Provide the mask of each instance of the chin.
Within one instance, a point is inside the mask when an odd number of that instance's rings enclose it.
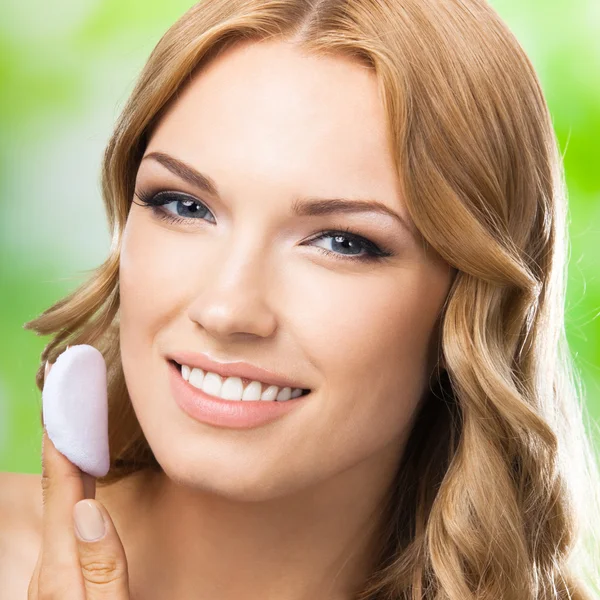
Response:
[[[187,440],[181,435],[165,436],[163,431],[160,435],[160,441],[153,440],[151,434],[147,439],[159,464],[169,479],[179,486],[240,502],[261,502],[277,499],[293,493],[303,486],[300,478],[289,471],[282,469],[279,462],[257,461],[252,457],[246,457],[230,449],[209,448],[198,440]],[[179,442],[166,444],[164,440],[175,440]]]

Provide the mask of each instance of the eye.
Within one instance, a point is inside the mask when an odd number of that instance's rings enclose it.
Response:
[[[151,209],[153,213],[157,218],[186,225],[194,220],[198,221],[205,220],[212,223],[216,223],[215,218],[204,203],[185,193],[164,190],[154,193],[138,189],[135,194],[143,202],[140,206]],[[324,242],[329,248],[321,246],[314,246],[322,253],[334,259],[349,262],[375,262],[394,255],[391,251],[380,247],[370,240],[348,228],[340,227],[339,229],[323,231],[308,241],[310,242],[326,240],[331,237],[332,242]]]
[[[332,239],[324,243],[332,249],[321,246],[315,246],[322,252],[337,259],[346,260],[374,261],[385,257],[392,256],[392,253],[384,249],[379,248],[376,244],[348,228],[343,229],[326,231],[321,233],[310,241],[318,241]]]
[[[216,222],[214,217],[205,204],[186,194],[179,192],[163,191],[153,194],[140,189],[135,195],[142,201],[144,207],[149,207],[157,217],[168,221],[179,222],[193,220],[201,220],[208,216],[210,222]]]

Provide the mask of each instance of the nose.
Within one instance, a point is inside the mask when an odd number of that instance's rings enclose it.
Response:
[[[275,315],[268,301],[269,292],[273,292],[268,280],[269,272],[264,252],[255,244],[253,249],[244,244],[218,253],[223,259],[211,260],[210,264],[202,264],[203,272],[199,278],[201,288],[188,310],[188,316],[213,337],[226,338],[237,335],[242,336],[250,335],[264,337],[271,336],[276,327]]]

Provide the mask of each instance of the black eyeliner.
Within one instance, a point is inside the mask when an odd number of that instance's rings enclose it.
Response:
[[[330,237],[343,237],[351,241],[356,242],[367,252],[362,255],[345,255],[316,246],[321,252],[335,259],[346,261],[375,262],[393,256],[394,253],[378,245],[349,228],[342,226],[338,228],[325,230],[307,241],[312,241]],[[200,219],[192,219],[174,215],[162,209],[161,207],[172,202],[180,201],[181,197],[185,197],[197,205],[205,208],[210,212],[206,205],[192,196],[183,192],[164,190],[154,192],[140,189],[135,191],[135,195],[141,200],[142,204],[134,203],[144,208],[150,208],[157,218],[173,223],[186,223],[191,220],[202,220]]]

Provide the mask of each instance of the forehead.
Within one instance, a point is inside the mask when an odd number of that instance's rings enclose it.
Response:
[[[374,196],[402,213],[398,198],[398,182],[388,144],[387,124],[375,73],[363,64],[342,56],[307,54],[289,42],[267,41],[247,43],[230,48],[196,73],[170,107],[155,131],[149,149],[175,154],[218,180],[235,173],[237,177],[278,184],[279,192],[288,187],[291,194],[322,195]]]

